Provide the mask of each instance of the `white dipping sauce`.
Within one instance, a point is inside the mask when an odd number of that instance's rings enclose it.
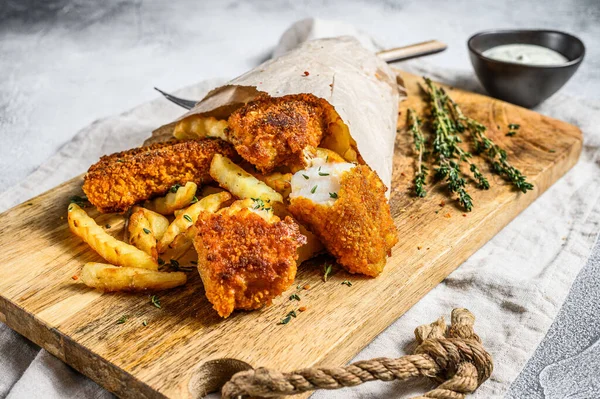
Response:
[[[529,44],[509,44],[507,45],[502,45],[491,48],[483,52],[483,55],[494,60],[532,65],[560,65],[569,61],[567,58],[557,51],[541,46]]]

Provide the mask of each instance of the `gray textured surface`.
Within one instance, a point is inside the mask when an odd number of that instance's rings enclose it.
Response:
[[[0,139],[0,192],[25,177],[73,136],[78,130],[99,118],[120,112],[155,97],[152,85],[170,90],[207,78],[233,76],[253,66],[266,56],[283,30],[295,20],[310,16],[343,20],[355,24],[390,47],[435,38],[443,40],[451,46],[447,52],[431,57],[429,61],[443,68],[470,71],[465,42],[470,34],[489,28],[532,27],[566,30],[580,36],[587,45],[588,53],[584,64],[562,92],[590,99],[600,99],[600,59],[597,50],[600,39],[600,0],[502,1],[356,1],[217,1],[141,2],[132,0],[101,2],[89,0],[12,1],[0,0]],[[543,397],[545,388],[548,397],[560,397],[563,389],[581,398],[600,397],[593,384],[597,374],[571,374],[573,364],[583,358],[597,362],[600,357],[598,345],[594,346],[600,334],[598,317],[600,298],[599,263],[590,262],[581,273],[563,309],[543,342],[509,393],[510,397]],[[466,73],[467,78],[457,86],[470,87],[476,84],[472,76]],[[556,371],[568,374],[568,378],[555,378]]]

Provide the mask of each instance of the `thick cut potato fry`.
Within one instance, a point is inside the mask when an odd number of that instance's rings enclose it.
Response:
[[[201,212],[215,212],[220,208],[222,204],[230,199],[232,197],[228,192],[224,191],[219,193],[213,194],[203,198],[190,206],[184,212],[179,214],[169,226],[163,237],[158,241],[158,252],[161,253],[165,252],[169,246],[175,239],[179,235],[185,232],[196,223],[198,217]]]
[[[206,117],[198,115],[193,115],[184,119],[177,123],[173,133],[174,137],[180,140],[187,139],[193,139],[210,137],[217,138],[228,141],[225,130],[228,126],[227,120],[219,120],[213,117]]]
[[[318,147],[316,150],[316,154],[315,158],[323,160],[327,163],[345,163],[346,161],[342,156],[332,150],[324,148]]]
[[[155,259],[158,259],[157,241],[154,235],[149,221],[146,217],[143,210],[141,209],[131,214],[128,225],[129,237],[129,243],[150,255]]]
[[[228,158],[216,153],[212,160],[209,174],[218,182],[220,186],[224,188],[240,199],[252,198],[261,199],[266,202],[283,202],[283,196],[280,194],[233,162]]]
[[[142,207],[137,205],[132,208],[132,213],[134,213],[141,210],[148,221],[150,225],[150,229],[155,238],[158,240],[163,236],[167,229],[170,224],[168,219],[164,216],[158,213]]]
[[[196,195],[197,187],[196,183],[188,182],[183,186],[177,187],[175,191],[171,190],[166,196],[153,199],[145,202],[144,207],[163,215],[172,215],[174,211],[185,207],[191,203]]]
[[[255,174],[254,176],[282,195],[283,198],[287,198],[291,191],[291,181],[292,173],[285,173],[275,172],[267,175]]]
[[[120,241],[105,232],[103,228],[97,225],[95,221],[84,211],[77,205],[73,203],[68,206],[68,221],[71,231],[78,236],[84,241],[102,257],[112,264],[120,266],[143,268],[153,270],[157,270],[158,266],[157,262],[154,258],[143,251],[129,244]]]
[[[140,268],[128,267],[119,267],[101,263],[89,262],[84,265],[80,277],[81,281],[87,286],[105,291],[135,291],[162,290],[176,287],[185,284],[187,280],[187,276],[182,272],[162,272]]]

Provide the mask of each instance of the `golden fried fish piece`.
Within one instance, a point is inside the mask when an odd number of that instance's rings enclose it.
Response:
[[[366,165],[356,165],[349,163],[327,163],[297,172],[292,178],[289,210],[298,221],[309,228],[322,242],[330,253],[336,257],[337,262],[350,272],[363,274],[374,277],[381,273],[386,263],[386,257],[391,255],[391,249],[398,241],[397,232],[392,219],[388,202],[385,196],[386,188],[375,172]]]
[[[203,281],[207,297],[220,316],[226,318],[236,309],[252,310],[271,303],[272,299],[279,295],[292,285],[296,274],[297,248],[306,243],[306,238],[300,233],[298,225],[289,216],[282,220],[274,214],[269,206],[260,200],[247,199],[234,202],[230,207],[222,209],[216,213],[204,213],[199,216],[196,225],[197,233],[194,243],[198,256],[198,270]]]

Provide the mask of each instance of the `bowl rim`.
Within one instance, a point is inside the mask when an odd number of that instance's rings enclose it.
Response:
[[[549,29],[491,29],[476,33],[469,37],[467,44],[470,52],[487,61],[498,64],[518,65],[518,66],[536,69],[556,69],[567,68],[582,62],[586,53],[586,48],[582,40],[575,36],[567,32]],[[578,42],[582,48],[582,52],[580,56],[563,64],[553,65],[535,65],[506,61],[502,61],[487,57],[481,52],[473,48],[472,41],[478,37],[481,36],[493,34],[518,33],[533,33],[556,33],[570,38]]]

